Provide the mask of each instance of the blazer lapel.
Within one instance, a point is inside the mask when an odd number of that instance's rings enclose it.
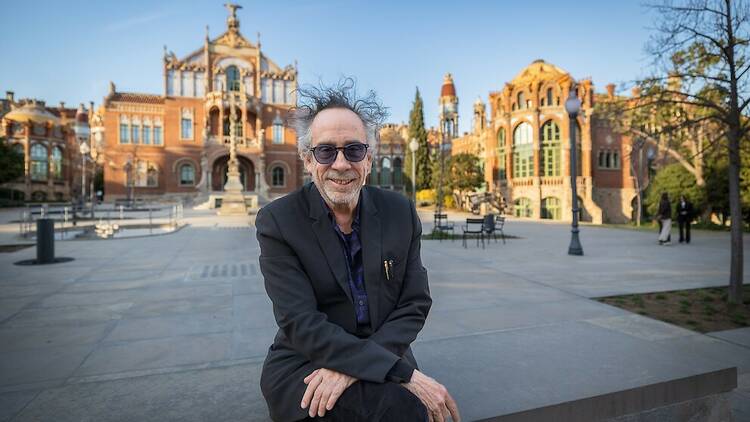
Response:
[[[314,184],[312,184],[309,190],[308,199],[310,213],[310,217],[315,220],[312,227],[322,251],[331,270],[337,282],[345,293],[351,303],[352,301],[352,296],[348,282],[346,263],[340,241],[336,235],[327,212],[323,205],[322,198]]]
[[[379,327],[378,312],[379,306],[379,299],[381,292],[381,276],[383,269],[383,263],[381,259],[381,221],[377,214],[377,209],[374,203],[369,186],[363,186],[360,206],[361,232],[364,273],[364,279],[369,305],[370,320],[372,328],[375,330]]]

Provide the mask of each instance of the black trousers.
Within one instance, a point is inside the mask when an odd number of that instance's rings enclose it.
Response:
[[[363,381],[358,381],[345,390],[339,398],[331,411],[327,411],[324,417],[307,418],[303,421],[346,422],[424,422],[428,421],[427,409],[418,398],[405,388],[399,384],[388,382],[381,384]]]
[[[683,242],[690,243],[691,236],[690,235],[690,221],[686,220],[678,219],[679,231],[679,242]]]

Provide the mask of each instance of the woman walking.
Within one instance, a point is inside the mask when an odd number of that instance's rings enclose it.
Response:
[[[663,192],[660,200],[658,212],[658,216],[661,228],[658,241],[660,245],[667,245],[671,243],[671,222],[672,210],[667,192]]]

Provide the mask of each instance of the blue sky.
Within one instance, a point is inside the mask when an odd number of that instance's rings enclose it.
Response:
[[[375,89],[391,109],[391,122],[406,122],[417,85],[425,101],[426,125],[436,125],[437,100],[444,73],[453,73],[460,101],[460,131],[469,130],[472,104],[479,95],[486,101],[489,91],[499,90],[525,66],[540,57],[572,73],[575,78],[592,77],[598,92],[609,82],[626,82],[643,75],[650,62],[642,50],[652,21],[647,10],[636,0],[563,2],[559,1],[345,1],[341,0],[257,1],[239,0],[244,9],[238,10],[242,32],[252,43],[260,31],[263,51],[281,66],[298,61],[301,83],[331,82],[346,74],[356,77],[360,89]],[[116,82],[118,90],[163,94],[162,53],[165,44],[180,58],[202,46],[206,24],[213,39],[226,29],[224,0],[180,1],[39,1],[6,3],[0,16],[0,32],[4,56],[0,71],[0,95],[11,89],[18,97],[33,97],[46,100],[48,104],[101,102],[108,89],[108,80]]]

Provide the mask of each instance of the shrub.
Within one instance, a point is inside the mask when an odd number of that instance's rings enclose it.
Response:
[[[435,202],[436,197],[436,193],[434,189],[425,189],[417,191],[416,198],[417,202],[422,203],[427,203],[431,204]]]

